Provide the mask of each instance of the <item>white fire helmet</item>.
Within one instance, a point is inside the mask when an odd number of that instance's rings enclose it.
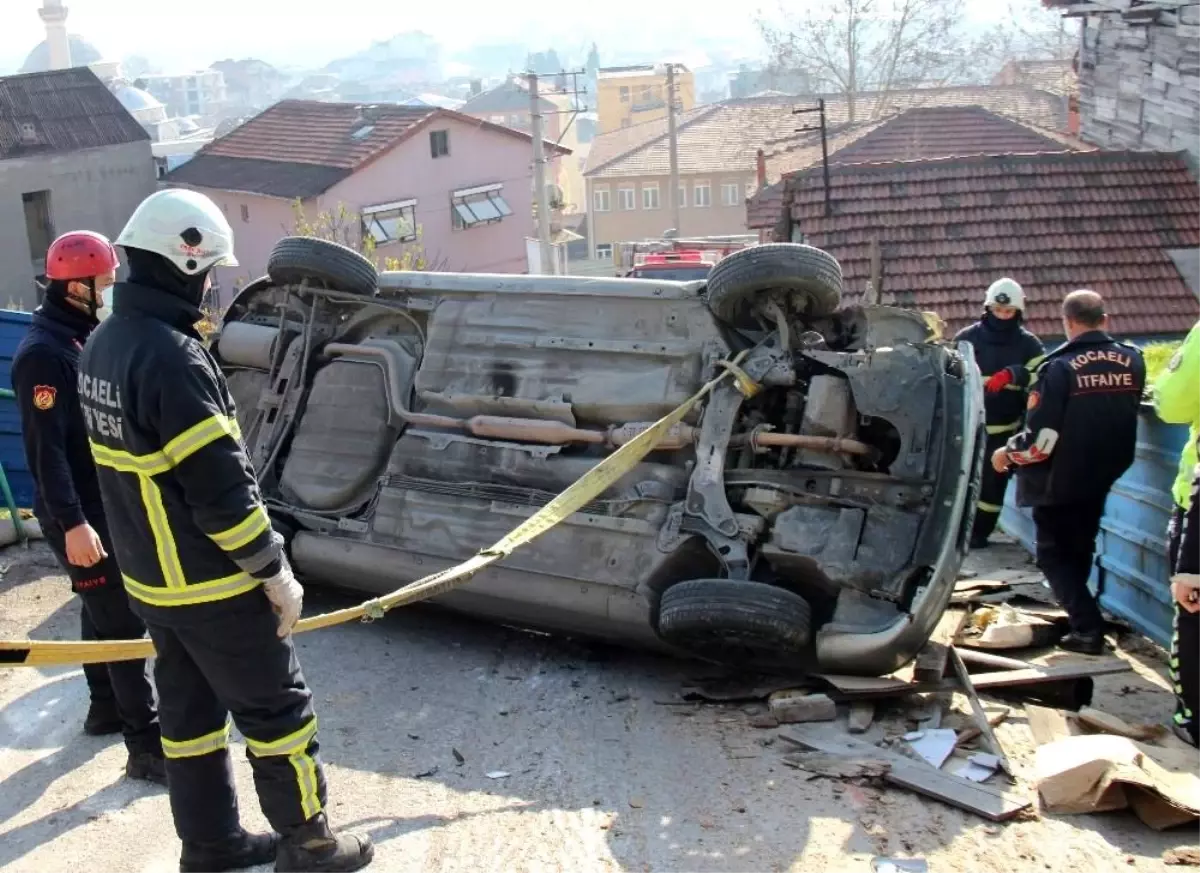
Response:
[[[187,276],[202,274],[214,266],[238,266],[233,249],[233,231],[222,210],[208,197],[198,192],[184,189],[164,189],[151,194],[137,208],[116,240],[116,245],[150,251],[165,257]]]
[[[1025,308],[1025,297],[1021,285],[1011,278],[1006,277],[997,280],[991,284],[987,291],[985,302],[985,307],[990,308],[997,305],[1014,307],[1023,313]]]

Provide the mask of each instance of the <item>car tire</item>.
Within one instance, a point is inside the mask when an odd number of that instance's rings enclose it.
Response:
[[[374,265],[365,257],[351,249],[335,242],[310,237],[293,236],[282,238],[273,248],[267,264],[267,273],[276,285],[292,285],[304,282],[322,285],[326,288],[363,296],[374,296],[378,287],[378,273]]]
[[[717,318],[735,327],[754,327],[755,323],[750,317],[751,306],[764,295],[782,291],[788,299],[791,308],[813,318],[829,315],[838,309],[842,300],[843,278],[840,263],[829,253],[819,248],[793,243],[769,243],[737,251],[717,263],[710,272],[707,282],[708,307]]]
[[[658,632],[663,640],[682,649],[721,660],[741,660],[800,653],[810,645],[812,633],[811,605],[802,597],[782,588],[758,582],[723,579],[700,579],[674,584],[662,594],[659,607]]]

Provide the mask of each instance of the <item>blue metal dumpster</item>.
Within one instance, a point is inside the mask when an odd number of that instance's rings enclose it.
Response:
[[[6,474],[16,505],[22,508],[31,508],[33,504],[34,485],[26,460],[23,447],[18,410],[15,399],[0,397],[0,461]],[[31,314],[23,312],[0,309],[0,388],[11,389],[11,363],[17,347],[31,323]]]
[[[1162,646],[1170,645],[1173,610],[1169,591],[1166,528],[1174,505],[1170,490],[1178,468],[1180,454],[1189,434],[1186,426],[1163,423],[1148,404],[1143,406],[1139,420],[1135,462],[1115,485],[1107,500],[1090,585],[1099,595],[1101,606]],[[1030,511],[1015,506],[1015,487],[1009,487],[1000,523],[1002,529],[1019,540],[1028,551],[1035,551],[1035,533]]]

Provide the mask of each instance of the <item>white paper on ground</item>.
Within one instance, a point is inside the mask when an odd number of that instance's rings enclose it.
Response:
[[[953,751],[956,745],[957,735],[954,729],[926,729],[921,737],[910,741],[910,746],[923,758],[936,768],[940,768]]]

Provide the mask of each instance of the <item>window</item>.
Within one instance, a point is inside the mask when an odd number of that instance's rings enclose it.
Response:
[[[620,98],[620,102],[629,102],[630,98],[630,88],[627,86],[620,86],[619,91]]]
[[[430,140],[431,154],[434,159],[444,156],[448,156],[450,152],[448,138],[449,134],[448,130],[436,130],[429,133]]]
[[[608,187],[594,189],[593,194],[593,207],[595,212],[608,212],[611,208],[611,193]]]
[[[240,209],[240,213],[242,222],[247,223],[249,222],[249,209],[247,204],[241,204]]]
[[[452,192],[451,216],[453,229],[462,230],[485,224],[495,223],[514,213],[501,195],[502,187],[501,183],[467,189],[463,189]]]
[[[733,183],[724,183],[722,186],[722,193],[723,205],[728,206],[737,206],[742,203],[741,190],[741,185],[735,182]]]
[[[362,211],[362,231],[364,238],[370,237],[378,247],[393,243],[414,241],[417,237],[415,215],[416,200],[412,199],[365,207]]]
[[[747,199],[751,197],[755,194],[757,190],[757,186],[756,182],[747,182],[745,186],[745,196]]]
[[[687,186],[684,184],[679,184],[677,192],[678,204],[680,208],[686,208],[688,203],[687,190]]]
[[[596,244],[596,259],[612,260],[613,250],[612,244],[606,244]]]
[[[623,187],[618,189],[618,208],[623,211],[630,211],[636,209],[635,194],[635,189],[632,187]]]
[[[693,185],[693,202],[696,207],[707,207],[711,205],[711,188],[709,182],[700,182]]]
[[[647,184],[642,186],[642,208],[646,210],[655,210],[660,208],[659,187],[657,183]]]
[[[493,123],[500,125],[505,125],[507,122],[507,116],[500,114],[502,115],[491,115],[489,120]]]
[[[47,250],[56,236],[51,215],[51,192],[47,190],[22,193],[26,232],[31,258],[38,274],[42,274]]]

